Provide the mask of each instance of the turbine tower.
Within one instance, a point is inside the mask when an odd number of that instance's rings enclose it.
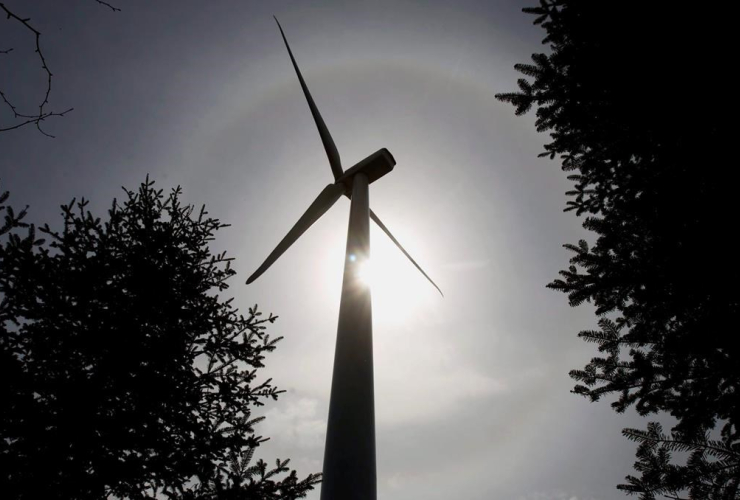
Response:
[[[328,184],[259,268],[248,278],[247,284],[251,283],[266,271],[287,249],[343,195],[351,198],[351,203],[330,401],[323,469],[321,500],[376,500],[376,471],[371,300],[370,289],[360,278],[360,266],[370,257],[369,220],[372,219],[437,290],[442,293],[440,289],[405,250],[369,206],[369,185],[393,169],[396,161],[387,149],[380,149],[347,170],[343,170],[338,151],[305,83],[279,21],[275,18],[325,149],[334,178],[334,183]]]

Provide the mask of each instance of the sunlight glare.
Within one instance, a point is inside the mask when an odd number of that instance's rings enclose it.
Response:
[[[371,224],[371,258],[359,264],[360,281],[371,288],[373,322],[378,328],[387,327],[410,327],[424,324],[436,315],[442,300],[437,291],[380,229]],[[341,292],[344,264],[345,259],[352,261],[352,256],[345,255],[346,241],[346,231],[332,231],[327,221],[325,233],[314,237],[323,244],[316,257],[320,262],[318,274],[323,278],[317,281],[321,284],[321,291],[316,296],[317,300],[338,302]],[[415,240],[413,230],[400,231],[393,229],[401,242],[433,278],[439,279],[440,270],[436,267],[429,253],[425,253],[423,241]],[[378,345],[382,341],[378,337]]]
[[[435,289],[414,266],[384,234],[373,227],[371,239],[372,241],[371,258],[362,264],[361,273],[361,280],[372,288],[373,315],[375,323],[393,325],[411,324],[421,316],[428,316],[438,304],[438,293]],[[411,252],[419,248],[405,233],[404,238],[409,244],[407,248]],[[429,266],[422,257],[419,264]]]
[[[361,282],[365,285],[372,288],[374,281],[375,274],[371,259],[367,259],[358,264],[358,269],[357,274]]]

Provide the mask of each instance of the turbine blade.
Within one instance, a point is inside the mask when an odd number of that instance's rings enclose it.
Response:
[[[344,186],[340,184],[331,184],[326,186],[298,221],[267,258],[264,262],[248,279],[246,283],[249,284],[253,282],[269,268],[289,247],[339,199],[344,192]]]
[[[444,297],[442,291],[417,263],[408,253],[396,239],[378,217],[371,209],[370,211],[370,217],[386,234],[396,245],[403,253],[424,276],[438,291]]]
[[[332,170],[335,180],[339,178],[343,172],[341,164],[340,156],[329,131],[318,110],[303,78],[289,45],[282,28],[276,17],[274,16],[279,28],[301,86],[316,124]]]

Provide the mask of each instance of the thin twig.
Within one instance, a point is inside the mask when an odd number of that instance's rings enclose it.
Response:
[[[97,3],[105,6],[110,8],[110,9],[115,12],[119,12],[122,10],[119,8],[115,7],[112,5],[104,1],[100,0],[95,0]]]
[[[50,117],[62,117],[67,113],[73,110],[75,108],[69,108],[69,109],[59,113],[55,112],[48,112],[43,115],[34,117],[23,122],[16,124],[16,125],[3,128],[0,128],[0,132],[3,132],[19,128],[23,126],[31,124],[35,124],[40,132],[44,135],[51,138],[55,138],[55,136],[46,132],[40,128],[40,122]]]
[[[12,12],[0,1],[0,6],[5,12],[7,16],[7,19],[14,19],[22,24],[35,35],[36,52],[39,56],[43,68],[47,75],[47,87],[44,99],[39,106],[39,117],[44,115],[44,107],[48,102],[48,98],[51,91],[51,86],[52,74],[48,66],[45,58],[41,50],[40,41],[41,33],[29,24],[30,18],[21,18]]]
[[[11,105],[4,94],[2,96],[3,100],[10,106],[13,111],[16,118],[30,118],[27,121],[12,127],[0,129],[0,132],[17,128],[31,123],[35,123],[38,130],[46,136],[53,137],[41,129],[40,122],[46,118],[52,116],[61,116],[70,110],[61,113],[45,112],[44,107],[49,101],[49,96],[51,91],[52,73],[49,68],[40,46],[40,39],[41,33],[29,24],[30,18],[21,18],[7,8],[4,3],[0,2],[0,7],[6,14],[8,20],[14,19],[20,23],[33,33],[35,37],[36,52],[39,56],[42,67],[47,75],[47,84],[44,98],[40,105],[38,114],[32,117],[28,115],[19,114],[14,106]]]
[[[43,69],[47,75],[47,82],[46,89],[43,100],[39,106],[38,114],[33,115],[29,115],[19,112],[17,108],[13,105],[4,93],[0,89],[0,97],[5,104],[9,107],[13,114],[15,119],[26,119],[22,122],[11,126],[0,128],[0,132],[12,130],[31,124],[35,124],[37,129],[44,135],[53,138],[54,136],[44,131],[41,127],[41,122],[46,119],[52,117],[60,117],[73,110],[73,107],[61,112],[45,111],[45,107],[49,102],[49,97],[52,87],[52,73],[49,68],[41,48],[40,42],[41,32],[36,29],[29,23],[30,18],[22,18],[17,15],[8,9],[3,2],[0,2],[0,7],[5,13],[8,20],[13,19],[22,24],[23,26],[34,34],[36,47],[35,51],[38,55]],[[122,10],[102,0],[94,0],[99,4],[108,7],[114,12],[118,12]],[[13,47],[8,49],[0,50],[0,54],[6,54],[12,51]]]
[[[73,108],[69,108],[68,110],[61,112],[48,112],[41,115],[26,115],[18,112],[14,105],[9,101],[4,93],[0,90],[0,97],[5,104],[10,108],[13,113],[15,118],[25,118],[28,120],[9,127],[0,128],[0,132],[16,129],[29,124],[35,124],[40,132],[44,135],[51,138],[56,137],[41,129],[39,123],[47,118],[59,116],[60,117],[73,110]]]

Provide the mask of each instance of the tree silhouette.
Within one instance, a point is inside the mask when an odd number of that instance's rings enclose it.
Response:
[[[213,256],[208,247],[216,231],[225,226],[202,209],[181,205],[179,187],[166,196],[147,179],[136,192],[127,190],[124,204],[114,201],[105,222],[86,211],[86,200],[61,207],[65,228],[59,233],[45,226],[39,230],[23,221],[25,210],[17,214],[7,204],[8,192],[0,196],[0,211],[6,220],[0,231],[0,368],[0,488],[4,498],[25,499],[52,498],[77,499],[121,498],[246,499],[290,499],[303,497],[320,479],[313,473],[302,479],[281,460],[271,470],[263,461],[252,462],[254,450],[266,439],[256,434],[252,409],[282,393],[268,380],[260,380],[257,372],[280,338],[271,338],[265,330],[277,317],[261,315],[254,306],[245,317],[218,294],[228,288],[227,281],[234,273],[224,252]]]
[[[497,99],[515,105],[518,116],[536,106],[536,128],[552,135],[542,156],[559,157],[574,184],[566,209],[584,217],[583,226],[595,235],[594,245],[584,241],[564,246],[573,253],[570,266],[548,287],[567,293],[572,307],[591,301],[600,317],[598,330],[581,332],[578,336],[597,345],[601,355],[570,375],[579,383],[573,391],[594,401],[611,394],[619,396],[611,405],[620,412],[632,406],[642,415],[665,412],[677,420],[669,436],[654,422],[644,431],[624,429],[625,436],[640,443],[635,466],[639,477],[630,476],[620,488],[648,500],[660,495],[670,498],[740,499],[740,345],[732,340],[740,319],[739,268],[735,249],[726,239],[737,223],[736,174],[728,164],[731,158],[729,128],[722,124],[732,114],[723,105],[720,80],[711,75],[731,60],[731,19],[716,10],[701,7],[686,9],[669,2],[610,2],[542,0],[538,7],[525,8],[545,30],[549,53],[533,54],[533,64],[518,64],[514,67],[526,76],[518,81],[519,92],[497,94]],[[689,456],[684,460],[670,454],[677,451]]]

